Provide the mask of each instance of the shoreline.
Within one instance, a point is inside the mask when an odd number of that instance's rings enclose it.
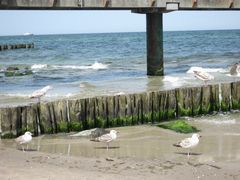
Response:
[[[2,137],[12,137],[22,134],[22,132],[29,131],[33,132],[35,136],[46,133],[52,134],[61,132],[80,131],[85,129],[89,129],[97,127],[113,127],[143,124],[160,122],[164,120],[169,120],[178,118],[184,116],[194,116],[208,114],[215,112],[235,110],[239,110],[240,104],[240,81],[236,82],[210,85],[205,86],[177,88],[172,90],[161,91],[154,91],[132,94],[126,94],[111,96],[104,96],[72,100],[67,99],[53,102],[32,104],[29,106],[19,106],[10,108],[0,108],[0,120],[1,126],[0,131]]]
[[[51,139],[47,138],[40,145],[40,151],[36,151],[33,147],[30,151],[23,152],[15,147],[14,143],[9,145],[4,142],[14,140],[0,140],[0,179],[31,179],[33,178],[37,180],[44,179],[91,179],[95,178],[104,180],[111,179],[127,179],[132,180],[139,179],[162,180],[166,179],[171,180],[177,179],[181,180],[190,179],[232,180],[240,178],[239,158],[233,158],[239,156],[237,138],[236,136],[230,147],[227,147],[229,135],[227,135],[222,139],[223,147],[221,147],[221,143],[215,140],[222,136],[220,132],[228,132],[228,127],[224,125],[219,126],[221,130],[209,132],[209,128],[215,127],[215,125],[199,121],[194,121],[191,123],[198,123],[202,130],[201,134],[203,137],[188,159],[186,150],[174,148],[171,143],[190,135],[177,134],[171,131],[149,126],[123,127],[116,129],[120,131],[120,137],[115,141],[111,143],[111,147],[119,146],[119,148],[109,148],[109,155],[105,149],[95,147],[103,147],[105,144],[97,144],[81,138],[73,139],[67,139],[63,136]],[[72,154],[68,155],[59,151],[56,152],[49,149],[46,153],[46,146],[55,144],[59,149],[63,143],[76,143],[77,146],[75,150],[80,152],[80,154]],[[99,156],[93,154],[86,157],[86,151],[85,147],[89,147],[88,153],[98,152]],[[134,156],[135,149],[143,148],[138,156]],[[34,148],[38,137],[34,137]],[[120,156],[117,154],[120,150],[124,153]],[[149,153],[157,154],[150,158]],[[236,122],[235,126],[239,126],[239,122]],[[238,129],[232,129],[233,133]],[[150,143],[148,147],[146,143]],[[218,153],[222,150],[221,154]]]

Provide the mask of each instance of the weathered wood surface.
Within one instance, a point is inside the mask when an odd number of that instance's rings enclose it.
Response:
[[[24,9],[28,10],[35,9],[44,9],[51,10],[58,9],[67,10],[72,9],[95,10],[103,10],[110,9],[117,10],[142,8],[145,9],[151,8],[155,10],[158,9],[168,9],[169,4],[176,4],[179,10],[183,9],[186,10],[198,10],[221,9],[227,10],[236,9],[240,9],[240,1],[238,0],[197,0],[40,0],[0,0],[0,9]]]
[[[34,48],[34,43],[30,43],[28,44],[8,44],[0,45],[0,51],[8,50],[13,49],[20,49],[24,48],[25,49]]]
[[[61,100],[53,102],[33,104],[29,106],[0,108],[0,128],[2,136],[19,135],[28,130],[37,135],[45,133],[52,133],[78,131],[95,127],[111,127],[131,125],[160,122],[160,121],[172,119],[183,116],[194,116],[202,114],[208,114],[214,111],[228,111],[232,109],[240,109],[240,82],[235,82],[216,85],[211,85],[200,87],[179,88],[174,90],[147,92],[136,94],[97,97],[73,100]]]

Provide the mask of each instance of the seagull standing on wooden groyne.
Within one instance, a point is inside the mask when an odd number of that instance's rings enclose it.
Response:
[[[188,149],[188,157],[189,159],[190,149],[191,149],[195,147],[199,144],[199,138],[202,136],[198,135],[200,134],[194,133],[191,138],[186,138],[179,142],[180,143],[173,144],[174,146],[179,147],[186,149]]]
[[[34,91],[29,97],[32,98],[38,98],[39,104],[40,102],[40,98],[46,94],[49,90],[53,88],[54,87],[47,85],[49,86],[46,86],[43,88],[39,90]]]
[[[232,76],[236,76],[240,75],[240,63],[235,63],[230,69],[230,75]]]
[[[92,140],[91,141],[99,142],[103,142],[107,143],[107,151],[109,148],[109,144],[112,140],[113,141],[117,139],[117,133],[119,133],[115,130],[111,130],[110,133],[106,134],[103,135]]]
[[[22,145],[27,144],[30,142],[31,142],[32,138],[32,133],[28,131],[26,132],[25,133],[25,134],[20,136],[14,140],[16,141],[16,142],[22,146],[22,149],[24,153],[24,146]]]
[[[204,71],[193,71],[194,74],[196,78],[200,79],[200,80],[204,81],[204,82],[206,86],[206,82],[214,79],[214,76],[213,76],[208,73]]]

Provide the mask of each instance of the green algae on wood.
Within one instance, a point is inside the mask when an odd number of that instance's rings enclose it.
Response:
[[[231,108],[231,84],[227,83],[223,83],[225,84],[221,84],[221,94],[222,98],[221,103],[221,111],[229,111]]]
[[[205,115],[210,113],[211,111],[212,113],[211,104],[211,85],[207,85],[209,86],[205,86],[201,87],[202,91],[202,97],[201,108],[202,106],[201,110],[201,114],[205,114]]]
[[[211,111],[219,111],[220,107],[219,92],[219,85],[215,84],[217,85],[211,85],[211,94],[210,98],[211,104]]]
[[[201,87],[193,87],[192,89],[191,87],[192,95],[192,116],[196,116],[200,114],[201,114],[201,99],[202,95],[201,97],[202,94]]]
[[[176,90],[176,96],[177,100],[178,110],[177,112],[178,116],[191,116],[192,114],[192,93],[191,88],[180,88]]]
[[[238,109],[239,111],[240,107],[240,82],[235,82],[231,83],[231,95],[232,105],[232,109],[236,110]]]
[[[175,120],[177,121],[172,121],[163,123],[156,126],[166,129],[169,129],[175,131],[175,132],[184,133],[192,133],[199,132],[199,131],[196,127],[189,125],[186,121],[182,120]]]

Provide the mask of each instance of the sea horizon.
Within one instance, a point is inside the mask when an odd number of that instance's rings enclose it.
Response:
[[[118,33],[116,34],[121,33],[146,33],[146,31],[117,31],[115,32],[88,32],[90,33],[86,32],[81,32],[77,33],[79,32],[65,33],[55,33],[43,34],[39,34],[37,33],[38,34],[33,33],[33,35],[37,36],[54,35],[80,35],[97,34],[111,34]],[[229,31],[240,30],[239,28],[233,29],[235,28],[231,29],[225,29],[219,28],[221,29],[197,29],[181,30],[163,30],[163,32],[190,32],[207,31]],[[6,37],[19,36],[23,36],[25,35],[23,34],[27,32],[23,32],[22,34],[4,35],[0,35],[0,37]]]

